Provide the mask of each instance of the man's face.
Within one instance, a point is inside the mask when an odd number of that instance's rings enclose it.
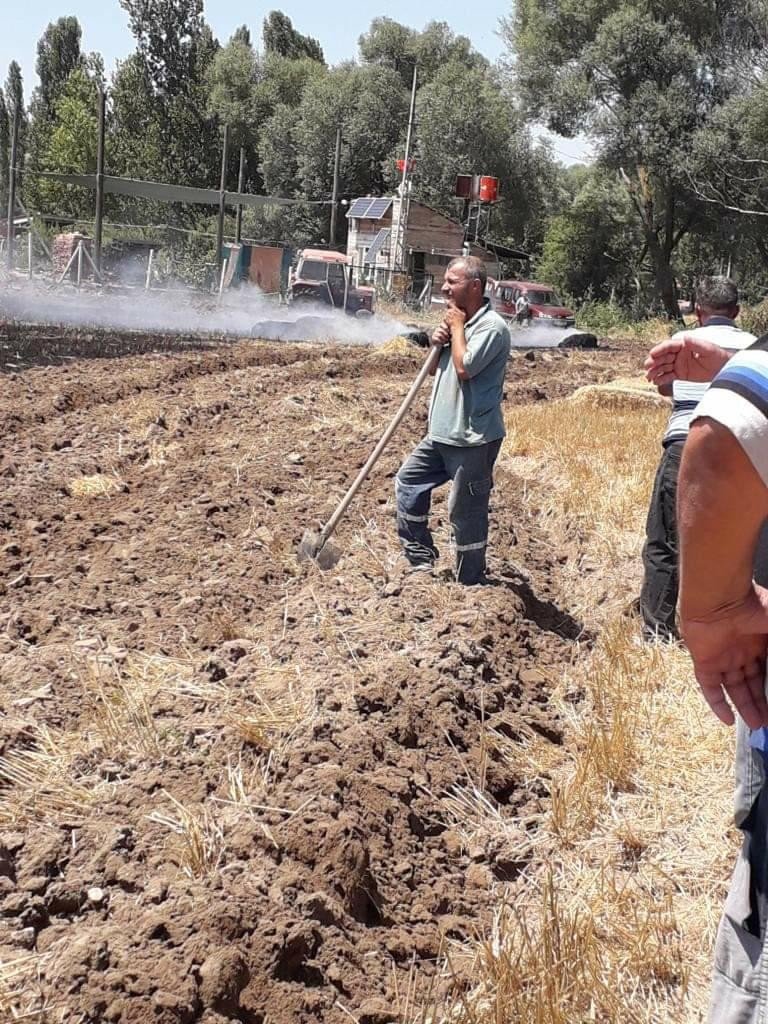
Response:
[[[468,278],[464,267],[460,264],[456,266],[447,268],[445,274],[441,292],[446,301],[452,303],[459,308],[465,310],[475,302],[480,293],[481,286],[479,280]]]

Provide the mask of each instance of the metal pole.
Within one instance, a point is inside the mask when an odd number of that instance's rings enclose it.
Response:
[[[338,201],[338,192],[342,135],[340,126],[336,134],[335,152],[333,174],[332,199],[330,221],[329,244],[332,249],[336,244]]]
[[[151,287],[151,281],[154,258],[155,250],[152,248],[149,253],[145,284],[145,290],[149,291]]]
[[[226,179],[229,150],[229,126],[225,124],[224,129],[220,183],[219,206],[216,243],[217,247],[216,258],[217,267],[221,270],[223,259],[223,248],[224,226],[226,195]]]
[[[27,238],[28,260],[28,278],[31,280],[33,276],[33,234],[30,227]]]
[[[9,186],[6,233],[6,252],[7,266],[9,271],[13,270],[14,227],[16,200],[16,167],[18,152],[18,145],[21,111],[18,106],[14,111],[14,118],[9,173]]]
[[[393,249],[395,256],[395,264],[393,269],[404,269],[405,239],[405,231],[407,227],[407,212],[404,218],[410,174],[410,154],[415,116],[415,108],[417,85],[417,65],[414,65],[411,97],[403,169],[400,187],[400,201],[397,220],[397,233]]]
[[[81,238],[78,244],[77,253],[77,288],[80,289],[82,281],[83,257],[83,242]]]
[[[94,262],[99,279],[102,275],[102,248],[104,197],[104,160],[105,138],[105,117],[106,95],[100,88],[98,100],[98,130],[96,176],[96,203],[94,229]]]
[[[241,146],[240,153],[238,180],[238,193],[242,195],[244,187],[245,157],[245,150]],[[235,240],[238,245],[241,241],[242,231],[243,205],[238,203],[236,217],[236,233]]]
[[[224,259],[221,268],[218,292],[218,302],[221,303],[229,261],[228,259]]]

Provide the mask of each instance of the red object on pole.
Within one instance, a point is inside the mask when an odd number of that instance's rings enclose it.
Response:
[[[472,195],[473,175],[457,175],[455,185],[455,196],[464,199],[470,199]]]
[[[396,164],[397,170],[402,174],[406,168],[406,163],[405,159],[397,159]],[[412,172],[415,168],[415,159],[411,157],[408,161],[408,173]]]
[[[494,203],[498,198],[498,178],[489,176],[481,176],[479,182],[479,200],[483,203]]]

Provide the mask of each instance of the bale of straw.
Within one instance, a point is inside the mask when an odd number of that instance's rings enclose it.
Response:
[[[374,348],[371,355],[378,356],[403,355],[416,354],[418,348],[405,337],[398,335],[381,345]]]
[[[90,498],[106,496],[121,489],[122,485],[118,478],[104,474],[95,474],[74,479],[69,482],[69,489],[72,496],[80,498]]]
[[[576,390],[567,400],[572,402],[589,404],[595,407],[613,409],[623,409],[653,407],[663,407],[668,405],[668,399],[658,393],[652,385],[640,379],[630,378],[619,378],[602,384],[586,385]]]

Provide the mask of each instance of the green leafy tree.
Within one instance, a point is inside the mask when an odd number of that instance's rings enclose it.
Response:
[[[84,65],[85,59],[81,47],[82,30],[77,17],[63,17],[48,25],[37,45],[36,70],[39,82],[33,98],[34,119],[48,120],[52,118],[56,105],[69,77],[74,70]]]
[[[420,32],[399,23],[390,18],[384,16],[374,18],[368,31],[359,38],[360,55],[365,62],[389,67],[398,73],[406,86],[411,87],[414,66],[418,65],[418,78],[420,86],[430,82],[442,67],[449,63],[458,63],[470,68],[485,67],[489,62],[475,50],[467,37],[455,34],[445,22],[432,21]]]
[[[8,70],[8,76],[5,81],[5,104],[8,116],[9,130],[9,139],[12,138],[14,120],[18,111],[18,135],[16,152],[17,186],[22,186],[24,178],[24,168],[27,157],[27,145],[29,130],[29,122],[24,100],[24,79],[22,71],[15,60],[11,60]]]
[[[577,299],[615,300],[625,305],[636,303],[644,285],[644,252],[640,225],[626,191],[612,174],[601,169],[589,168],[578,174],[578,183],[574,197],[564,210],[550,219],[543,242],[541,255],[536,267],[536,276],[552,283],[564,293]]]
[[[281,103],[293,109],[299,105],[307,88],[328,73],[328,69],[322,64],[309,58],[287,58],[275,53],[267,53],[261,63],[259,80],[254,93],[254,119],[262,121],[270,117]]]
[[[193,185],[210,186],[217,180],[221,146],[219,125],[209,112],[209,71],[219,47],[203,17],[203,0],[119,0],[129,16],[130,27],[137,41],[137,56],[143,62],[146,80],[151,84],[151,108],[160,141],[162,173],[167,180],[180,181]],[[184,211],[184,218],[194,216],[194,211]]]
[[[457,216],[461,211],[460,203],[453,198],[456,176],[460,174],[481,174],[499,177],[502,201],[493,213],[494,237],[533,247],[540,238],[550,209],[550,198],[554,192],[554,166],[547,150],[534,147],[527,129],[509,102],[494,74],[483,67],[472,68],[453,61],[441,68],[432,81],[419,90],[417,97],[417,123],[414,186],[416,196],[450,215]]]
[[[0,210],[5,210],[7,202],[8,174],[10,151],[10,123],[3,90],[0,88]]]
[[[241,25],[234,32],[230,42],[239,42],[249,47],[252,47],[252,39],[251,32],[247,25]]]
[[[600,163],[619,175],[642,226],[644,241],[653,269],[655,290],[668,316],[677,316],[675,280],[672,262],[677,246],[702,216],[702,205],[688,187],[684,169],[691,154],[694,132],[708,120],[734,87],[731,37],[727,26],[746,16],[748,0],[728,0],[718,5],[696,5],[677,0],[660,0],[652,5],[636,0],[626,3],[595,0],[520,0],[512,17],[504,23],[504,32],[513,61],[510,76],[530,118],[545,121],[549,129],[569,137],[586,130],[596,142]],[[748,45],[743,32],[739,45]]]
[[[386,190],[385,163],[397,150],[400,135],[407,120],[408,97],[396,73],[388,69],[347,64],[338,66],[306,92],[299,108],[300,117],[295,136],[299,155],[298,176],[303,193],[312,198],[330,197],[332,182],[336,129],[341,126],[344,143],[341,156],[340,175],[345,191],[351,194],[379,193]]]
[[[137,52],[118,64],[112,78],[110,97],[109,135],[107,141],[107,169],[111,173],[132,178],[162,180],[166,165],[163,153],[163,131],[155,100],[153,85],[147,64]],[[155,204],[143,199],[133,199],[129,197],[108,197],[108,202],[122,220],[131,220],[138,223],[162,221],[169,215]]]
[[[271,11],[264,20],[263,27],[263,41],[265,52],[277,54],[281,56],[293,59],[307,58],[324,64],[324,54],[317,40],[312,37],[303,35],[294,28],[291,19],[281,11]]]
[[[251,45],[233,37],[227,45],[218,51],[213,60],[209,74],[209,93],[208,108],[209,114],[218,119],[221,124],[229,126],[232,149],[235,164],[239,164],[238,152],[241,147],[246,151],[248,165],[255,170],[257,162],[256,151],[259,124],[254,116],[255,92],[259,76],[257,57]]]
[[[57,101],[50,122],[51,128],[41,159],[42,169],[73,173],[94,173],[96,169],[98,126],[97,104],[98,84],[81,66],[71,72]],[[93,192],[44,178],[39,181],[38,190],[41,206],[45,210],[68,213],[89,218],[93,213]]]

